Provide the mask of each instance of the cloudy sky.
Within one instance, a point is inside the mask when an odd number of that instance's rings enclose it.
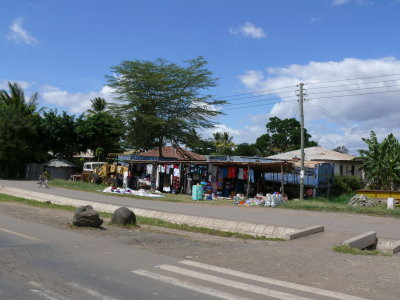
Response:
[[[90,100],[98,95],[112,101],[112,91],[106,84],[105,76],[110,74],[110,67],[118,65],[121,61],[130,59],[149,60],[164,58],[177,63],[201,55],[209,61],[208,67],[219,80],[218,86],[210,91],[216,96],[229,100],[230,104],[222,108],[226,115],[215,119],[219,124],[215,130],[231,132],[236,143],[252,142],[265,131],[265,125],[271,116],[299,118],[297,98],[299,83],[303,82],[306,94],[304,108],[307,129],[321,146],[331,149],[345,144],[353,153],[365,146],[360,137],[368,137],[370,130],[375,130],[381,139],[392,131],[400,139],[400,36],[397,31],[400,26],[400,1],[396,0],[233,0],[205,0],[199,1],[169,0],[128,1],[94,0],[71,1],[33,0],[27,1],[1,0],[0,8],[0,88],[6,88],[7,81],[17,81],[30,93],[38,91],[40,95],[40,106],[80,114],[90,106]],[[210,135],[211,131],[202,134]]]

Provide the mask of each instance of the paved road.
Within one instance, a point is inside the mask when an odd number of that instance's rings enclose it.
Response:
[[[22,189],[43,192],[56,195],[78,199],[146,209],[151,209],[161,211],[208,217],[230,219],[239,221],[302,228],[317,225],[324,225],[326,231],[330,231],[347,232],[357,234],[364,233],[368,231],[376,231],[379,237],[386,238],[400,239],[400,220],[398,219],[383,217],[375,217],[342,213],[316,212],[309,211],[291,210],[275,208],[246,207],[209,205],[195,202],[191,203],[180,203],[150,200],[145,200],[86,192],[72,190],[59,188],[41,189],[38,188],[36,182],[30,181],[10,181],[0,180],[0,185],[22,188]]]
[[[45,299],[49,300],[90,299],[110,300],[117,299],[282,299],[286,300],[333,299],[360,300],[360,298],[335,292],[254,275],[189,260],[182,261],[177,258],[160,254],[155,254],[130,246],[117,238],[106,238],[83,235],[78,233],[12,218],[0,212],[0,299]]]

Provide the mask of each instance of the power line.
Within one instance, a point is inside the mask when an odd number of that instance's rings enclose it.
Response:
[[[375,94],[386,93],[395,92],[399,92],[400,90],[394,90],[392,91],[387,91],[375,92],[367,93],[357,94],[343,95],[333,96],[329,96],[314,98],[308,98],[308,100],[315,100],[329,98],[347,97],[354,96],[366,95]]]
[[[376,78],[383,77],[396,76],[400,76],[400,74],[389,74],[391,75],[387,75],[373,76],[363,77],[348,79],[333,80],[329,81],[324,81],[316,82],[306,83],[306,85],[320,84],[323,83],[338,82],[342,81],[357,80],[361,79]]]
[[[306,89],[308,90],[317,90],[325,88],[339,87],[348,86],[358,85],[365,84],[383,83],[387,82],[400,81],[400,79],[395,79],[393,80],[377,81],[371,82],[355,83],[351,84],[337,85],[326,86],[313,88],[314,87],[308,88]]]
[[[226,101],[230,102],[228,101],[233,101],[245,99],[254,98],[266,96],[271,95],[276,95],[274,94],[262,94],[260,95],[249,96],[245,97],[239,98],[228,100]],[[295,91],[287,91],[289,92],[284,92],[278,94],[283,94],[292,93]]]
[[[222,104],[222,106],[233,106],[249,104],[259,102],[264,102],[276,100],[288,100],[283,102],[285,102],[293,100],[292,98],[288,99],[290,98],[281,97],[277,97],[275,98],[270,98],[258,100],[254,101],[238,103],[232,103]]]
[[[400,87],[400,85],[396,84],[396,85],[383,86],[379,87],[369,87],[353,89],[344,90],[330,91],[312,93],[312,95],[317,94],[332,93],[343,92],[352,91],[361,90],[372,89],[385,88],[396,87]],[[307,90],[308,92],[308,89]]]
[[[353,128],[351,125],[344,121],[339,119],[332,114],[328,111],[324,109],[324,108],[320,106],[316,103],[311,102],[307,102],[312,105],[319,111],[335,122],[345,126],[346,127],[350,129],[354,129]]]
[[[269,92],[270,91],[275,91],[285,89],[292,88],[295,86],[287,86],[285,87],[277,88],[273,89],[261,90],[251,92],[236,94],[225,96],[218,97],[218,99],[224,98],[237,97],[237,96],[253,94]]]
[[[240,107],[230,108],[224,109],[225,111],[228,110],[245,109],[244,108],[258,107],[263,106],[268,106],[276,104],[282,104],[292,102],[296,102],[299,100],[290,100],[292,101],[276,102],[264,104],[255,105]]]

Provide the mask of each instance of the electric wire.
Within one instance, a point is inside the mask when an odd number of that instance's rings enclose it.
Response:
[[[391,91],[387,91],[373,92],[367,93],[355,94],[343,95],[331,96],[327,96],[315,98],[308,98],[308,100],[312,100],[323,99],[331,98],[348,97],[355,96],[366,95],[379,94],[383,93],[400,92],[400,90],[393,90]]]
[[[400,87],[400,85],[396,84],[396,85],[383,86],[379,87],[369,87],[353,89],[344,90],[340,90],[332,91],[333,90],[322,92],[313,92],[310,94],[314,95],[316,94],[333,93],[344,92],[360,90],[374,89],[383,88]]]
[[[262,99],[248,102],[235,103],[221,104],[221,106],[234,106],[250,104],[261,102],[267,102],[277,100],[285,100],[289,101],[293,100],[293,98],[277,97],[273,98]],[[282,101],[285,102],[287,101]]]
[[[307,90],[317,90],[327,88],[341,87],[357,85],[373,84],[376,83],[383,83],[396,81],[400,81],[400,77],[399,79],[387,80],[381,81],[365,82],[359,83],[361,82],[350,84],[346,84],[334,85],[319,87],[314,88],[312,87],[308,87]]]
[[[337,82],[353,80],[365,79],[374,78],[386,77],[393,76],[400,76],[400,74],[391,74],[389,75],[385,75],[373,76],[363,77],[348,79],[333,80],[329,81],[325,81],[315,82],[305,83],[305,85],[311,85],[324,83]]]
[[[255,94],[259,93],[263,93],[271,91],[275,91],[285,89],[292,88],[295,86],[287,86],[285,87],[284,87],[272,89],[261,90],[250,92],[235,94],[226,96],[222,96],[215,98],[217,99],[226,98],[235,97],[243,95]]]
[[[289,100],[291,101],[287,101],[281,102],[282,101],[276,102],[275,102],[263,104],[254,105],[241,107],[228,108],[224,109],[224,111],[228,110],[232,110],[248,108],[254,107],[267,106],[277,104],[283,104],[292,102],[296,102],[299,100]]]
[[[353,126],[352,126],[346,122],[342,120],[341,120],[319,105],[317,103],[310,101],[306,103],[308,103],[312,105],[319,111],[323,114],[327,116],[327,117],[331,119],[335,122],[341,124],[341,125],[346,127],[352,130],[353,128]]]

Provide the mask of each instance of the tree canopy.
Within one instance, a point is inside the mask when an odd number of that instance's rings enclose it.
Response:
[[[186,61],[184,66],[169,62],[164,59],[158,59],[154,61],[142,61],[138,60],[124,61],[118,66],[112,67],[113,75],[107,77],[110,86],[114,89],[117,102],[113,107],[114,113],[122,117],[127,128],[126,140],[129,146],[138,150],[146,150],[158,147],[161,156],[162,147],[168,143],[174,145],[185,144],[190,140],[190,136],[193,130],[213,127],[215,123],[212,118],[222,113],[215,109],[215,105],[224,104],[225,101],[213,99],[211,94],[203,93],[216,85],[216,79],[212,77],[212,73],[204,66],[208,63],[201,57],[196,58]]]
[[[281,119],[277,117],[271,117],[266,125],[267,133],[270,137],[269,142],[270,155],[273,154],[296,150],[301,148],[301,123],[294,118]],[[307,147],[317,146],[318,145],[315,141],[310,141],[311,135],[308,133],[306,128],[304,128],[304,146]],[[265,137],[265,141],[269,140]]]
[[[37,104],[38,94],[34,93],[29,99],[26,98],[23,89],[16,83],[8,82],[9,92],[5,90],[0,90],[0,176],[5,177],[20,177],[24,176],[25,164],[28,162],[32,162],[44,160],[46,156],[46,150],[42,143],[43,139],[43,133],[41,129],[41,120]]]

